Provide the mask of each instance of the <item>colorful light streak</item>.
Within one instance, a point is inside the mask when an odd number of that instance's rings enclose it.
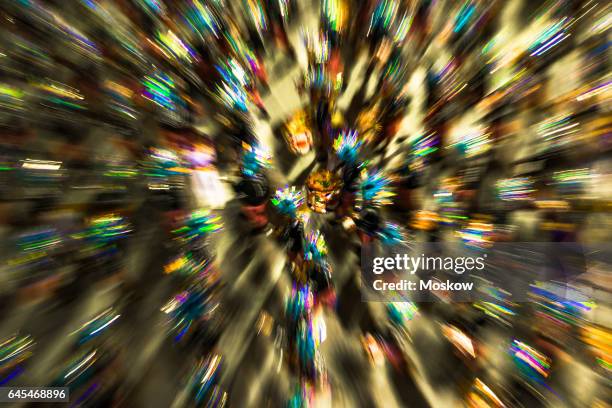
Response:
[[[374,170],[372,171],[364,171],[359,187],[357,199],[362,202],[362,206],[366,204],[376,206],[380,206],[392,204],[392,198],[396,195],[392,188],[392,183],[393,179],[389,177],[381,170]]]
[[[357,161],[362,142],[358,138],[358,134],[356,130],[346,129],[341,131],[333,143],[333,147],[339,159],[345,163],[353,164]]]
[[[380,230],[376,232],[376,235],[384,245],[388,245],[390,246],[395,245],[399,245],[407,242],[407,238],[405,233],[400,226],[394,223],[387,222]]]
[[[308,261],[312,261],[320,263],[324,261],[327,254],[327,247],[326,242],[324,236],[319,230],[308,233],[304,239],[304,259]]]
[[[513,178],[505,179],[498,181],[496,185],[500,199],[507,201],[524,201],[533,199],[532,194],[536,191],[533,187],[533,182],[530,178],[524,177]]]
[[[271,200],[272,203],[279,213],[294,218],[296,217],[297,211],[304,203],[304,195],[301,189],[298,189],[294,186],[287,186],[283,189],[277,190],[274,196]]]
[[[547,357],[530,346],[522,342],[515,339],[512,343],[510,350],[510,352],[516,364],[522,372],[532,379],[537,380],[548,377],[551,366],[551,360]]]
[[[241,161],[241,170],[244,175],[248,177],[253,177],[261,173],[265,169],[270,167],[270,155],[266,150],[259,146],[253,146],[243,143],[243,151]]]

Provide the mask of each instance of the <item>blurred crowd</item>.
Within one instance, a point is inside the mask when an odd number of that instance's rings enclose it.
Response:
[[[612,354],[609,257],[588,257],[578,282],[532,283],[528,302],[516,302],[506,290],[484,280],[479,287],[483,300],[458,303],[446,294],[434,293],[430,301],[361,302],[360,250],[371,245],[390,246],[415,242],[454,242],[485,253],[495,242],[576,242],[610,250],[612,223],[611,88],[608,50],[612,5],[596,0],[312,0],[1,0],[0,5],[0,305],[0,386],[69,386],[71,406],[262,406],[321,407],[332,406],[609,407]],[[557,295],[570,290],[589,294],[580,302]]]

